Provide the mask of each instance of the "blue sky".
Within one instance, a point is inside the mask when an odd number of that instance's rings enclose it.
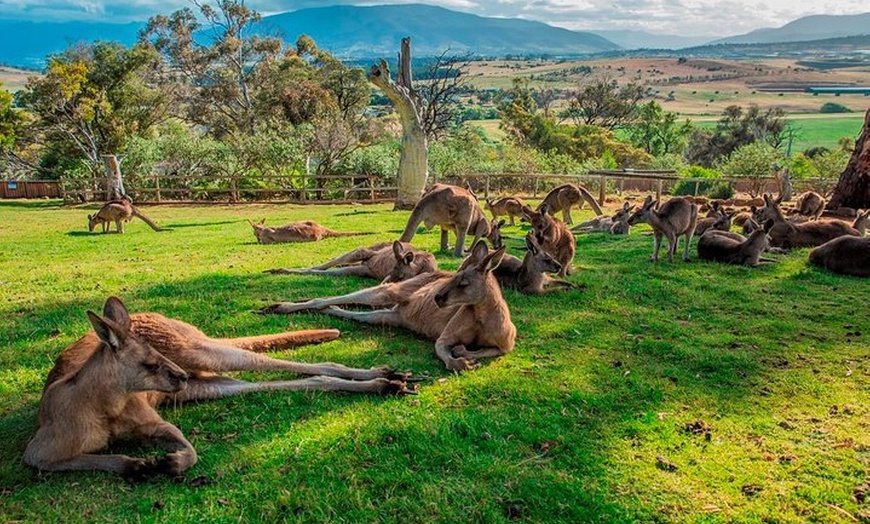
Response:
[[[854,14],[870,11],[863,0],[768,0],[748,1],[726,0],[440,0],[427,3],[486,16],[525,18],[577,30],[604,29],[636,29],[658,33],[716,37],[739,34],[763,27],[777,27],[797,18],[812,14]],[[54,21],[75,20],[114,21],[123,22],[143,20],[156,13],[166,13],[191,4],[185,0],[0,0],[0,19],[50,20]],[[264,14],[269,14],[309,7],[339,4],[367,4],[408,3],[401,0],[370,1],[264,0],[248,0],[248,5]]]

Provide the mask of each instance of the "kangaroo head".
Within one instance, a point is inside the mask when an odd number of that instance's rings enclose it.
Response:
[[[394,241],[392,247],[393,252],[396,262],[390,272],[381,283],[400,282],[406,280],[423,272],[424,268],[422,264],[415,263],[416,255],[412,250],[406,250],[400,241]]]
[[[264,225],[266,219],[264,218],[258,222],[254,222],[248,219],[249,224],[251,225],[256,238],[258,239],[258,242],[262,242],[263,235],[267,233],[268,228]]]
[[[611,218],[614,222],[627,223],[634,209],[634,207],[629,202],[625,202],[622,208],[621,208],[614,213]]]
[[[532,210],[529,206],[523,206],[523,213],[528,219],[531,224],[533,230],[540,240],[552,236],[552,231],[555,227],[555,219],[548,214],[549,206],[546,204],[542,204],[537,211]]]
[[[506,221],[504,220],[493,219],[490,224],[488,238],[494,249],[500,248],[503,244],[501,232],[501,228],[505,225]]]
[[[643,203],[630,216],[627,221],[628,225],[635,225],[641,223],[645,223],[649,221],[649,218],[654,210],[656,205],[658,202],[653,200],[652,196],[647,196]]]
[[[96,214],[92,215],[88,214],[88,228],[90,232],[93,232],[95,227],[97,223],[96,219],[97,215]]]
[[[505,246],[490,252],[484,240],[480,240],[474,246],[471,254],[451,279],[441,286],[433,299],[438,307],[445,307],[455,305],[473,305],[490,294],[491,285],[499,286],[490,282],[489,275],[501,262],[506,250]]]
[[[188,376],[184,370],[130,332],[131,323],[128,311],[122,302],[117,297],[111,297],[106,301],[103,311],[103,317],[87,310],[88,318],[101,342],[111,351],[115,362],[118,366],[116,374],[126,391],[146,391],[153,390],[172,393],[180,391],[186,387]]]
[[[527,251],[526,257],[531,257],[530,261],[535,271],[539,273],[559,273],[562,269],[562,264],[555,259],[548,253],[541,248],[534,234],[531,232],[525,236]]]
[[[779,207],[779,203],[782,198],[774,200],[769,194],[764,194],[763,198],[766,205],[758,211],[758,221],[775,220],[783,215]]]

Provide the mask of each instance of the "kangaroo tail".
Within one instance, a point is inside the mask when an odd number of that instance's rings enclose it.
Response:
[[[599,215],[603,214],[602,209],[596,201],[594,197],[589,191],[582,187],[577,186],[580,191],[582,196],[582,197],[593,209],[596,214]]]
[[[141,212],[137,207],[133,206],[133,215],[139,218],[149,225],[153,230],[158,231],[164,230],[158,225]]]
[[[319,343],[333,340],[339,337],[341,331],[334,329],[315,329],[286,332],[272,335],[265,335],[236,338],[218,339],[218,341],[243,349],[256,352],[276,351],[303,345]]]
[[[410,242],[414,236],[419,225],[422,221],[421,213],[419,206],[414,208],[403,233],[399,240],[402,242]]]

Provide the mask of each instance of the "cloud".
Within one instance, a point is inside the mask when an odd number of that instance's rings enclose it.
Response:
[[[524,18],[576,30],[613,29],[631,29],[678,35],[719,37],[740,34],[762,27],[777,27],[797,18],[812,14],[853,14],[867,11],[862,0],[585,0],[330,0],[248,0],[246,5],[265,14],[329,5],[363,5],[409,3],[419,1],[485,16]],[[186,0],[0,0],[0,18],[36,20],[143,21],[154,14],[171,12],[192,5]]]

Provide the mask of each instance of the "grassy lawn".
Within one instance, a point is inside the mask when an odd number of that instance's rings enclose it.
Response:
[[[365,326],[314,314],[262,317],[250,311],[273,301],[345,293],[370,284],[371,280],[262,274],[264,268],[311,265],[360,245],[396,238],[408,215],[382,206],[321,206],[151,207],[145,212],[172,231],[155,233],[139,220],[128,225],[126,235],[88,234],[84,208],[64,208],[47,202],[0,202],[0,486],[0,521],[7,522],[742,522],[851,522],[870,519],[870,503],[854,495],[870,481],[870,376],[869,281],[835,276],[807,266],[805,249],[781,258],[779,264],[755,269],[703,263],[648,263],[652,241],[640,227],[627,237],[586,236],[579,239],[574,280],[586,289],[541,297],[505,293],[519,332],[515,352],[462,375],[447,373],[434,355],[433,344],[401,330]],[[155,311],[187,321],[216,336],[239,336],[315,327],[340,327],[341,339],[278,356],[311,362],[329,360],[359,367],[385,364],[433,376],[416,397],[390,398],[321,393],[269,392],[161,410],[166,419],[182,428],[201,458],[182,481],[163,479],[134,486],[103,472],[39,474],[22,464],[22,452],[35,429],[37,408],[44,379],[58,353],[88,330],[85,309],[99,310],[108,295],[120,295],[132,312]],[[308,218],[337,229],[371,231],[371,236],[329,239],[316,244],[257,245],[245,218],[264,218],[273,224]],[[436,249],[439,234],[429,231],[413,239],[421,248]],[[518,255],[522,229],[507,228],[511,250]],[[459,261],[438,255],[443,268],[455,268]]]
[[[863,113],[855,113],[831,115],[815,114],[788,114],[787,118],[796,130],[795,140],[792,146],[792,152],[801,152],[814,147],[826,147],[832,149],[836,148],[839,140],[845,136],[853,140],[860,134],[863,123]],[[708,128],[714,128],[721,115],[714,118],[693,119],[699,127]]]

